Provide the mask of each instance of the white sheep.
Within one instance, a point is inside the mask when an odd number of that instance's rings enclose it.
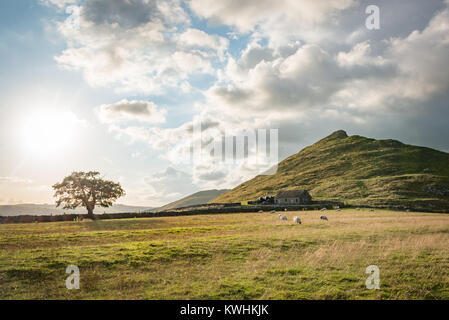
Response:
[[[300,218],[296,216],[294,216],[293,219],[294,222],[298,224],[301,224],[302,222]]]
[[[326,216],[322,215],[320,217],[321,220],[325,220],[328,221],[328,218]]]
[[[263,210],[259,210],[258,213],[263,213]]]
[[[370,211],[373,212],[374,210],[374,208],[371,208]]]
[[[271,213],[276,213],[276,211],[274,210],[272,210]]]
[[[323,208],[319,211],[324,211],[328,209],[325,208]]]
[[[287,219],[288,218],[284,215],[280,214],[279,215],[280,220],[282,220],[286,221]]]

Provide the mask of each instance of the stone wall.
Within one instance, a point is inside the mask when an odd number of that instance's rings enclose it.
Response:
[[[210,204],[199,207],[186,207],[175,210],[158,212],[124,213],[118,213],[102,214],[96,215],[97,220],[116,219],[141,218],[152,217],[164,217],[175,216],[194,215],[219,213],[223,214],[230,213],[228,214],[244,212],[257,212],[261,210],[268,212],[273,210],[280,211],[284,211],[285,208],[290,211],[311,210],[318,210],[324,207],[330,209],[337,205],[343,208],[343,203],[333,202],[315,202],[314,204],[308,205],[289,205],[285,206],[279,205],[266,205],[242,206],[235,204]],[[87,219],[87,215],[69,214],[63,215],[54,215],[50,216],[46,215],[38,216],[28,215],[0,217],[0,223],[30,223],[47,222],[70,221],[74,221],[77,219]]]

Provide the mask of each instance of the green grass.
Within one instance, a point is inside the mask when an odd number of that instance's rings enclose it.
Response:
[[[277,214],[263,213],[209,215],[117,220],[0,225],[0,299],[449,299],[449,249],[449,215],[439,214],[344,210],[326,212],[330,222],[319,221],[320,211],[287,212],[288,222],[278,221]],[[81,269],[81,290],[67,290],[65,286],[65,267],[74,264]],[[378,265],[381,273],[381,290],[368,290],[365,286],[365,268],[372,264]],[[298,214],[303,220],[303,225],[294,225],[291,218]]]
[[[261,175],[238,186],[232,190],[211,201],[212,202],[236,202],[246,200],[253,200],[260,196],[274,195],[279,191],[285,189],[307,189],[315,200],[335,200],[354,205],[385,206],[403,206],[431,210],[447,210],[449,206],[449,194],[439,195],[427,191],[429,187],[439,190],[449,190],[449,154],[428,148],[406,145],[394,140],[376,140],[358,136],[347,136],[343,131],[338,131],[279,163],[277,174],[271,175]]]

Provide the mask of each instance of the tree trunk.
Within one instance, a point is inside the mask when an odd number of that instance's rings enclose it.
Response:
[[[93,208],[89,208],[88,206],[87,211],[88,209],[88,218],[93,219],[91,220],[96,220],[96,218],[93,212]]]

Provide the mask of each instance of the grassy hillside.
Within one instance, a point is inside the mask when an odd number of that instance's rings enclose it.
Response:
[[[194,205],[205,204],[223,194],[229,191],[228,189],[217,190],[207,190],[198,192],[163,206],[153,210],[157,212],[162,211],[188,206]]]
[[[428,148],[407,145],[395,140],[378,140],[357,136],[349,136],[343,131],[338,131],[279,163],[278,172],[273,175],[258,176],[242,184],[214,200],[212,202],[233,202],[254,199],[260,196],[274,194],[280,190],[301,188],[309,190],[313,198],[317,200],[339,200],[349,204],[378,206],[389,205],[402,205],[412,208],[423,208],[437,210],[449,210],[449,154]]]
[[[320,211],[300,212],[303,225],[294,224],[291,218],[299,212],[285,212],[289,221],[280,221],[276,214],[245,213],[95,221],[0,225],[0,299],[318,299],[449,299],[449,249],[449,216],[440,214],[357,210],[328,211],[329,222],[320,221]],[[65,285],[67,265],[78,265],[80,272],[80,290],[67,290]],[[380,290],[367,290],[365,268],[373,264],[380,268]]]

